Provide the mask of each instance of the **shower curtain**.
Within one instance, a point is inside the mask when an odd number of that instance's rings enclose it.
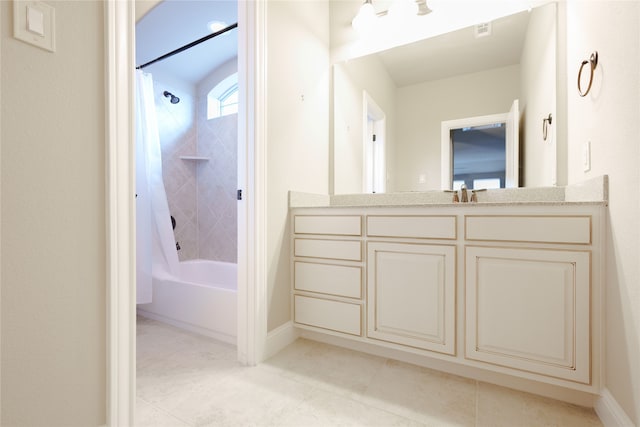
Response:
[[[162,161],[155,106],[152,76],[136,69],[136,209],[136,250],[137,304],[151,303],[152,297],[152,272],[160,271],[178,276],[178,259],[166,194],[162,177]]]

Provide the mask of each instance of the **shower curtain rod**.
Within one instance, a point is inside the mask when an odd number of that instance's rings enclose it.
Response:
[[[136,69],[142,69],[148,66],[182,52],[210,39],[227,32],[237,27],[238,23],[236,22],[216,32],[210,34],[176,49],[153,60],[143,64],[136,67]]]

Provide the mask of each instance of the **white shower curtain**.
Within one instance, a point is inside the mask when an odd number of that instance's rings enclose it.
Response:
[[[158,270],[178,276],[178,259],[175,242],[162,174],[162,161],[155,106],[152,76],[137,69],[136,77],[136,208],[137,282],[137,304],[151,303],[152,297],[152,272]]]

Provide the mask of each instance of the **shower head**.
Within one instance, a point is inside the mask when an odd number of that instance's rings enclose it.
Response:
[[[180,100],[178,97],[167,91],[164,91],[163,94],[165,97],[170,98],[170,102],[173,104],[176,104],[180,102]]]

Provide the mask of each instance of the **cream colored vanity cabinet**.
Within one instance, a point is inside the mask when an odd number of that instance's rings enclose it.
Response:
[[[362,216],[334,214],[327,215],[305,214],[304,211],[292,214],[293,254],[293,319],[297,326],[314,328],[354,336],[363,336],[363,294],[362,287],[363,279]]]
[[[592,383],[592,375],[599,365],[591,359],[599,360],[600,331],[599,314],[601,262],[601,209],[586,206],[576,207],[561,206],[534,214],[516,208],[509,214],[479,211],[465,216],[465,358],[471,360],[588,385]]]
[[[602,345],[601,307],[604,254],[605,205],[596,203],[480,203],[403,207],[300,208],[292,210],[293,323],[301,328],[372,344],[390,357],[423,357],[426,366],[435,360],[482,371],[489,371],[592,393],[599,388]]]
[[[367,338],[451,355],[455,355],[456,271],[456,249],[457,221],[455,215],[373,215],[366,216],[367,232]]]

